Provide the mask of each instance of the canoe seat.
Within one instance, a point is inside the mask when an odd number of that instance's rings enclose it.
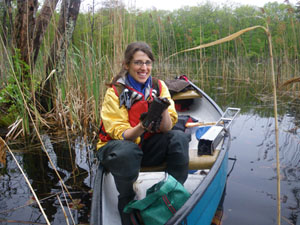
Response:
[[[194,98],[201,98],[202,96],[201,94],[194,90],[187,90],[189,91],[181,92],[177,93],[172,96],[172,99],[177,100],[193,99]]]
[[[189,165],[189,170],[197,170],[210,169],[216,160],[219,154],[220,150],[215,150],[213,155],[208,155],[198,156],[197,153],[198,150],[194,149],[190,150],[189,151],[189,158],[190,156]],[[151,172],[164,171],[166,168],[166,163],[163,163],[163,164],[156,166],[143,167],[141,168],[141,172]]]

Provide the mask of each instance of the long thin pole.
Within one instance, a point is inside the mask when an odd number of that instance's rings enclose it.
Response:
[[[281,199],[280,194],[281,190],[280,181],[280,166],[279,147],[279,133],[278,124],[277,105],[277,100],[276,85],[276,81],[274,69],[274,65],[272,49],[272,40],[271,35],[269,31],[268,24],[267,26],[267,33],[269,46],[269,50],[271,67],[272,76],[273,90],[274,109],[275,129],[276,152],[276,158],[277,178],[277,224],[280,225],[281,223]]]
[[[280,167],[279,150],[278,125],[277,104],[276,83],[273,58],[272,45],[271,34],[269,30],[268,24],[267,23],[267,28],[263,26],[257,25],[259,26],[248,27],[228,36],[212,42],[195,47],[183,50],[175,53],[164,59],[167,60],[170,58],[180,53],[192,51],[201,49],[227,42],[232,40],[238,37],[246,32],[259,28],[263,29],[267,35],[268,37],[269,51],[271,67],[272,79],[273,87],[274,109],[275,129],[276,149],[276,153],[277,175],[277,217],[278,225],[282,224],[281,223],[281,211],[280,190]]]

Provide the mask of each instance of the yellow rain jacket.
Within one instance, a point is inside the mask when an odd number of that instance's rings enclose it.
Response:
[[[106,92],[101,111],[101,118],[106,132],[112,139],[119,140],[124,140],[123,135],[124,131],[132,127],[129,122],[128,112],[124,104],[120,108],[120,103],[119,98],[113,88],[108,88]],[[161,92],[159,96],[168,98],[171,104],[168,108],[168,111],[170,115],[173,125],[174,126],[178,120],[178,116],[176,111],[174,102],[171,98],[169,91],[165,83],[160,80],[161,84]],[[101,141],[100,138],[97,144],[97,149],[102,147],[108,142]],[[135,141],[136,145],[140,143],[141,139],[139,136]]]

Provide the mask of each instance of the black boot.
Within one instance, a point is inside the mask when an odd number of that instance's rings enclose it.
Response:
[[[131,225],[130,216],[131,215],[123,212],[123,211],[125,207],[128,203],[134,199],[135,195],[135,193],[133,189],[133,184],[134,182],[137,178],[137,176],[133,176],[135,177],[130,177],[124,178],[126,177],[119,178],[121,177],[115,177],[115,182],[117,189],[119,193],[118,200],[118,208],[122,222],[122,225]]]
[[[122,225],[130,225],[132,224],[130,218],[130,214],[126,213],[123,212],[123,210],[128,203],[132,200],[134,199],[134,195],[132,196],[131,196],[120,198],[119,196],[118,207],[122,223]]]
[[[167,165],[167,169],[166,172],[171,175],[179,182],[183,185],[187,178],[188,174],[188,164],[184,165]]]

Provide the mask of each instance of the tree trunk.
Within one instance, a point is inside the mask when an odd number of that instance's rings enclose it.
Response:
[[[33,62],[35,65],[39,51],[41,43],[47,28],[52,16],[54,13],[58,0],[45,0],[45,1],[42,8],[40,13],[37,19],[34,35],[33,44]]]
[[[18,0],[17,3],[17,14],[15,19],[14,34],[14,39],[13,37],[15,47],[20,50],[20,59],[26,64],[30,66],[32,65],[31,55],[33,48],[33,43],[32,41],[34,28],[35,26],[35,19],[36,13],[38,6],[38,0],[28,0],[26,1],[22,0]],[[26,73],[29,71],[22,71]]]
[[[56,63],[60,60],[59,56],[62,50],[64,44],[65,38],[64,39],[66,29],[68,13],[69,13],[70,0],[63,0],[61,7],[59,22],[57,27],[58,27],[57,31],[56,31],[54,40],[51,47],[50,54],[46,67],[46,73],[49,74],[53,69],[57,69],[56,67]]]
[[[81,2],[80,0],[63,0],[61,7],[60,17],[57,31],[56,32],[54,41],[51,47],[50,54],[47,64],[46,69],[46,74],[49,75],[52,70],[56,70],[56,75],[58,80],[60,81],[65,69],[66,54],[69,43],[72,37],[79,11]],[[54,106],[55,102],[53,98],[56,91],[55,79],[53,79],[54,75],[51,78],[46,80],[44,87],[42,87],[41,94],[40,103],[47,111],[51,110]]]
[[[49,23],[56,7],[58,0],[45,0],[45,1],[39,15],[36,20],[36,14],[38,6],[38,0],[17,0],[17,14],[15,20],[14,39],[13,37],[15,47],[20,50],[20,56],[22,61],[29,65],[31,69],[34,67],[39,51],[41,43]]]
[[[15,62],[14,60],[15,70],[16,74],[20,77],[20,81],[26,83],[25,87],[30,87],[30,77],[26,75],[31,73],[36,62],[41,44],[45,33],[55,10],[58,0],[44,0],[44,3],[39,15],[36,20],[36,14],[38,7],[38,0],[17,0],[17,9],[14,24],[13,41],[13,45],[15,52]],[[60,79],[65,69],[66,53],[68,46],[73,34],[79,12],[81,1],[79,0],[62,0],[61,12],[58,26],[53,43],[51,47],[50,54],[46,67],[46,74],[44,90],[40,93],[35,93],[40,97],[40,101],[47,102],[52,101],[52,97],[56,92],[55,86],[51,87],[54,79],[47,79],[50,72],[55,69],[57,78]],[[10,9],[12,0],[5,0],[5,6],[9,6]],[[6,24],[7,14],[4,15],[2,23]],[[6,10],[5,13],[7,12],[12,15],[10,10]],[[45,109],[53,109],[48,107]]]
[[[54,42],[51,48],[51,53],[47,65],[47,74],[51,72],[54,69],[56,69],[58,73],[62,72],[64,69],[66,53],[67,48],[72,37],[73,32],[76,24],[77,17],[79,12],[80,4],[80,0],[63,0],[62,5],[58,27],[58,29],[56,33]]]

